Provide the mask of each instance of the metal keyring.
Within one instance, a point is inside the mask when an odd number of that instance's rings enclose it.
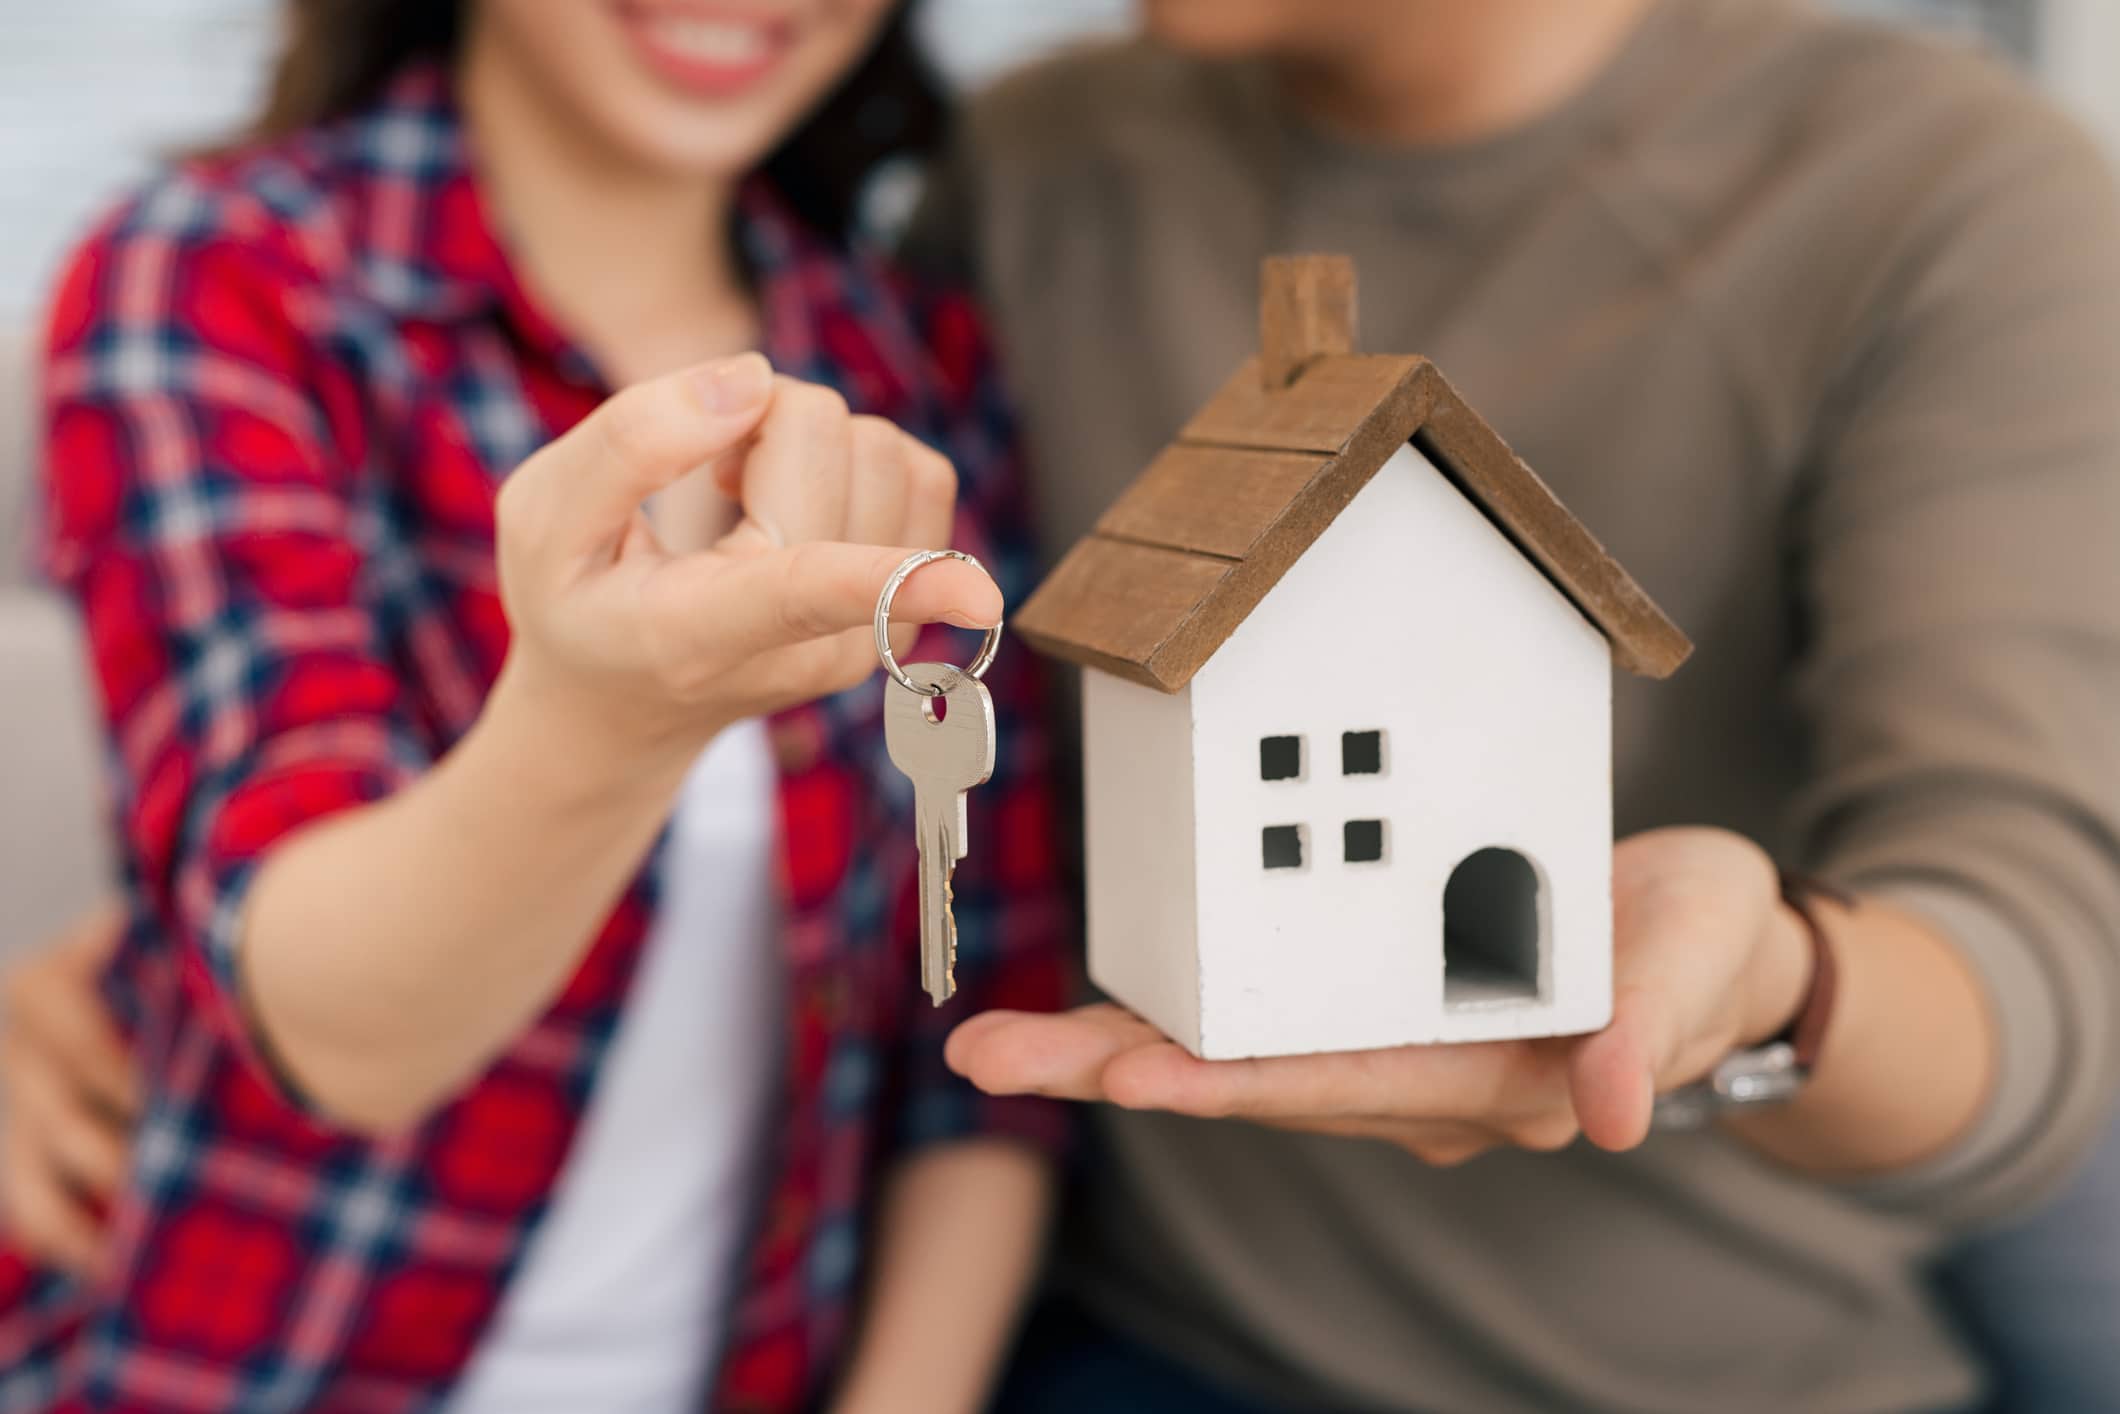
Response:
[[[889,641],[890,610],[896,594],[905,581],[920,568],[941,559],[955,559],[984,571],[983,565],[972,555],[952,549],[919,551],[900,564],[884,585],[874,616],[875,646],[881,663],[899,685],[923,697],[941,697],[949,690],[946,686],[925,687],[912,680],[898,663]],[[987,630],[979,652],[971,664],[957,671],[972,679],[980,679],[991,665],[998,650],[1002,629],[998,622]]]

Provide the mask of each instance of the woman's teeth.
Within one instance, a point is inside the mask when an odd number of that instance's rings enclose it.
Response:
[[[683,17],[657,19],[649,28],[655,43],[677,56],[701,63],[737,66],[756,62],[767,55],[770,45],[769,37],[763,26]]]

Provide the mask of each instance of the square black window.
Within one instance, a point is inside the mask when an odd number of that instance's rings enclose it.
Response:
[[[1369,863],[1382,861],[1384,853],[1384,825],[1382,820],[1348,820],[1343,827],[1344,858],[1346,863]]]
[[[1383,733],[1378,730],[1346,732],[1342,734],[1342,771],[1344,775],[1375,775],[1382,773],[1382,755]]]
[[[1260,742],[1260,772],[1262,780],[1271,781],[1299,779],[1302,774],[1303,740],[1297,734],[1263,737]]]
[[[1301,868],[1303,863],[1303,848],[1302,827],[1294,825],[1266,826],[1262,833],[1263,867],[1269,870]]]

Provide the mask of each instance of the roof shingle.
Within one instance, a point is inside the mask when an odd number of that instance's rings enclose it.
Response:
[[[1649,677],[1668,677],[1692,651],[1690,641],[1424,357],[1328,353],[1305,360],[1287,387],[1269,387],[1257,358],[1249,359],[1062,560],[1014,619],[1014,628],[1041,651],[1171,693],[1182,689],[1400,446],[1412,442],[1607,636],[1618,665]]]

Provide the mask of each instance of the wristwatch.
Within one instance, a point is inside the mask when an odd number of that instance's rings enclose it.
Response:
[[[1765,1043],[1737,1050],[1721,1061],[1707,1077],[1656,1097],[1652,1127],[1663,1132],[1701,1129],[1725,1110],[1786,1101],[1800,1093],[1813,1068],[1829,1022],[1836,995],[1837,970],[1832,945],[1810,902],[1820,896],[1848,908],[1854,906],[1851,897],[1818,880],[1786,872],[1781,875],[1781,898],[1804,925],[1811,944],[1813,966],[1805,996],[1789,1026]]]

